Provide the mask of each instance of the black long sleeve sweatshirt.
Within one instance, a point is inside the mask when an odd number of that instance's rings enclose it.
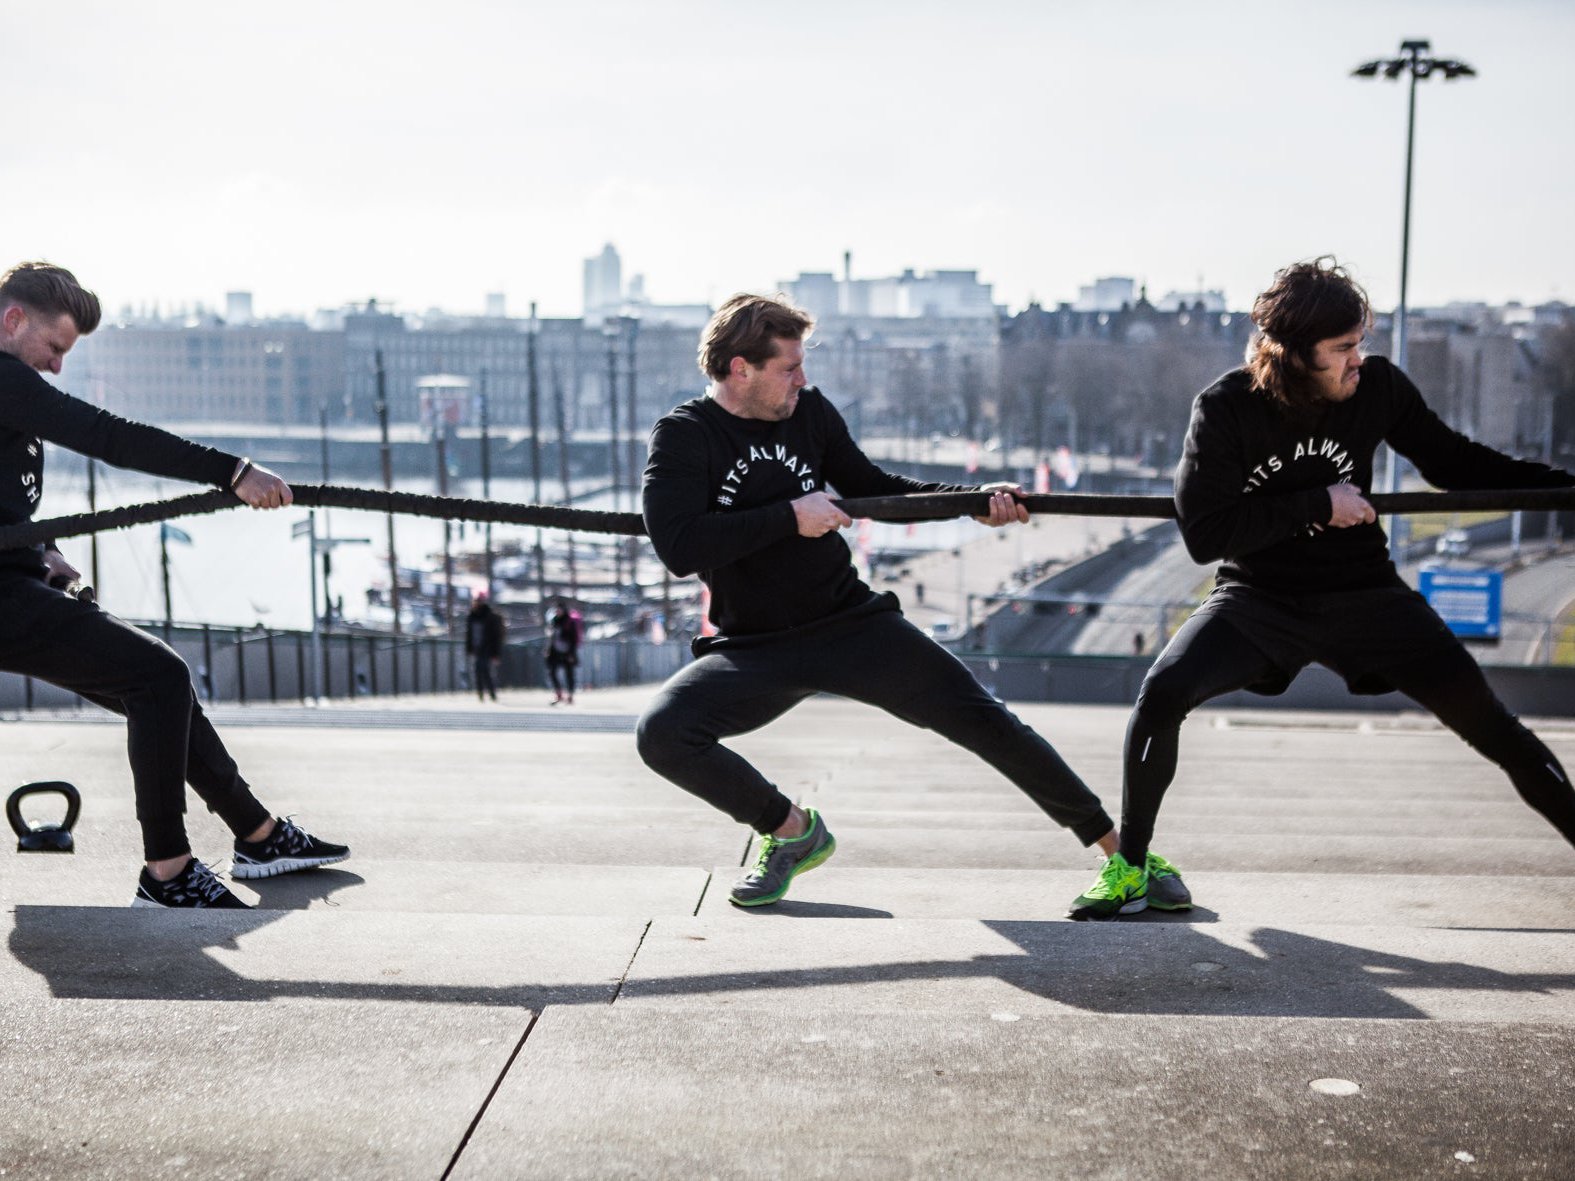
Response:
[[[1364,360],[1357,391],[1344,402],[1328,404],[1316,417],[1298,424],[1264,392],[1253,389],[1246,370],[1231,371],[1197,396],[1175,480],[1175,497],[1183,538],[1190,554],[1199,562],[1222,560],[1216,580],[1289,594],[1362,589],[1401,583],[1379,523],[1318,530],[1332,515],[1328,486],[1348,482],[1365,496],[1372,490],[1374,450],[1384,441],[1413,463],[1427,482],[1443,490],[1575,487],[1575,475],[1539,463],[1513,458],[1471,440],[1448,427],[1430,410],[1409,378],[1382,356]]]
[[[881,470],[855,444],[840,414],[815,387],[805,387],[791,417],[778,423],[736,417],[706,395],[682,404],[661,419],[653,429],[643,487],[644,520],[655,551],[670,571],[681,576],[697,572],[712,592],[710,618],[724,637],[755,635],[803,626],[862,605],[873,594],[854,569],[849,547],[838,531],[813,539],[800,536],[791,501],[816,490],[847,497],[967,490],[968,486],[921,482]]]
[[[239,458],[190,441],[152,426],[124,419],[59,391],[28,365],[9,353],[0,352],[0,525],[18,524],[31,520],[42,493],[45,440],[111,464],[165,477],[227,487]],[[38,570],[42,546],[0,551],[0,568]]]

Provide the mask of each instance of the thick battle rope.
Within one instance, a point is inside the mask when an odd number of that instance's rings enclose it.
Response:
[[[560,506],[491,501],[326,485],[294,484],[294,507],[353,509],[469,522],[494,523],[626,536],[645,535],[640,514],[583,510]],[[47,541],[243,507],[232,491],[210,490],[165,500],[0,527],[0,549],[18,548]],[[1367,498],[1379,515],[1439,512],[1575,510],[1575,488],[1375,494]],[[990,493],[971,491],[848,499],[836,502],[850,517],[893,522],[946,519],[987,514]],[[1170,497],[1054,493],[1022,495],[1019,499],[1035,514],[1175,519],[1176,509]]]

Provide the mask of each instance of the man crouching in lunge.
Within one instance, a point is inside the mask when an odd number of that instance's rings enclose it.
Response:
[[[349,848],[321,841],[289,821],[275,818],[255,797],[196,700],[188,668],[169,646],[52,585],[73,583],[81,576],[52,544],[0,551],[0,670],[39,678],[125,716],[136,805],[146,860],[132,905],[192,908],[247,908],[203,863],[193,858],[183,823],[187,782],[235,834],[233,877],[258,878],[344,861]],[[77,339],[98,327],[100,301],[64,269],[44,263],[23,263],[0,275],[0,525],[30,521],[42,491],[45,440],[117,466],[227,488],[253,508],[281,508],[293,499],[286,482],[262,467],[143,424],[122,419],[62,393],[39,375],[58,372]]]
[[[1177,768],[1180,725],[1192,709],[1237,688],[1276,695],[1309,663],[1319,662],[1343,677],[1354,693],[1405,693],[1503,770],[1524,801],[1575,844],[1575,792],[1554,754],[1497,699],[1480,668],[1422,596],[1399,576],[1367,493],[1372,484],[1375,450],[1383,442],[1414,463],[1428,482],[1445,490],[1570,487],[1575,479],[1569,472],[1506,456],[1452,430],[1434,414],[1406,374],[1382,357],[1361,356],[1371,312],[1363,290],[1329,258],[1287,266],[1256,299],[1251,316],[1257,329],[1245,367],[1226,374],[1196,397],[1174,488],[1182,537],[1195,561],[1220,561],[1214,591],[1172,638],[1145,678],[1126,734],[1121,858],[1137,865],[1145,856],[1164,794]]]
[[[785,302],[739,294],[721,306],[702,333],[698,364],[712,384],[705,395],[678,406],[655,425],[644,481],[644,518],[655,552],[676,575],[698,574],[711,590],[710,618],[719,634],[694,641],[695,660],[666,683],[638,723],[639,752],[651,768],[761,834],[758,859],[729,895],[736,906],[760,906],[782,899],[794,876],[827,860],[836,844],[818,812],[798,807],[721,740],[760,728],[816,693],[829,692],[870,704],[943,736],[985,759],[1085,844],[1115,853],[1116,832],[1100,802],[1051,746],[983,689],[962,663],[905,620],[892,593],[877,594],[859,578],[839,531],[852,523],[825,491],[829,485],[846,497],[975,490],[964,486],[919,482],[880,470],[858,448],[837,410],[804,376],[805,339],[813,329],[812,317]],[[1137,872],[1145,889],[1116,909],[1186,908],[1191,902],[1174,868],[1155,855]],[[1029,518],[1008,485],[994,484],[986,524],[995,527]]]

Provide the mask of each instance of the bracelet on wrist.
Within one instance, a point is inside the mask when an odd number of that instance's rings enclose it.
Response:
[[[235,490],[248,473],[252,471],[254,466],[251,460],[246,457],[242,457],[240,465],[230,482],[231,491]]]

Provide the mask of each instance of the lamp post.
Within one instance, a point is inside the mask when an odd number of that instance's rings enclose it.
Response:
[[[1409,75],[1409,84],[1399,300],[1393,336],[1395,364],[1403,370],[1407,364],[1407,331],[1409,247],[1417,83],[1440,73],[1447,82],[1462,77],[1474,77],[1477,71],[1461,61],[1427,56],[1431,46],[1428,40],[1415,39],[1402,42],[1399,57],[1369,61],[1352,70],[1352,76],[1366,78],[1382,77],[1392,82],[1404,74]],[[1387,492],[1399,491],[1400,467],[1396,453],[1390,447],[1387,459]],[[1387,530],[1393,546],[1396,535],[1397,517],[1390,515]]]
[[[618,345],[622,319],[608,316],[604,323],[603,330],[607,345],[607,379],[611,505],[615,511],[618,507],[622,481],[619,448],[619,436],[617,407],[618,373]],[[615,539],[611,545],[614,562],[614,587],[621,587],[623,583],[622,560],[623,551],[621,542]]]

